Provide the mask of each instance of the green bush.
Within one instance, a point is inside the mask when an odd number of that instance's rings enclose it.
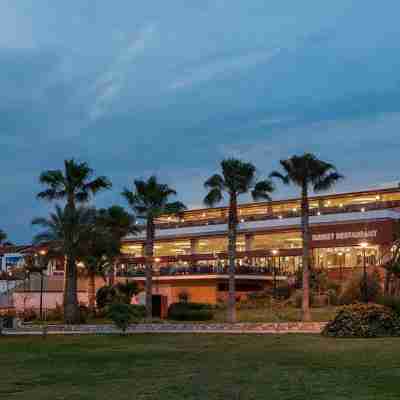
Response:
[[[96,295],[96,299],[97,307],[101,309],[115,302],[117,297],[117,290],[112,286],[107,285],[102,287],[97,291]]]
[[[129,282],[125,282],[127,283],[119,282],[119,283],[115,285],[116,295],[114,299],[118,302],[124,303],[126,304],[130,304],[133,296],[139,293],[139,288],[137,283],[133,281]]]
[[[396,314],[400,316],[400,297],[394,296],[383,296],[378,299],[378,303],[392,309]]]
[[[214,316],[213,308],[210,305],[201,303],[184,303],[180,302],[171,304],[168,310],[168,318],[173,320],[186,321],[203,321],[212,320]]]
[[[143,309],[139,306],[132,305],[123,303],[114,303],[109,306],[107,315],[113,322],[124,334],[128,328],[130,324],[137,322],[143,313]]]
[[[389,336],[400,336],[400,318],[392,309],[378,304],[368,303],[370,304],[356,304],[342,307],[337,314],[334,319],[327,324],[322,333],[323,335],[333,337],[366,337]]]
[[[364,280],[362,274],[358,274],[345,284],[339,299],[340,304],[346,305],[362,301],[364,300],[363,295],[363,288]],[[368,274],[367,279],[367,297],[369,302],[376,302],[381,295],[381,288],[379,275],[376,273]]]

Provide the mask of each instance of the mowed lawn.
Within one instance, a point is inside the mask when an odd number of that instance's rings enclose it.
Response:
[[[105,399],[109,400],[130,399],[219,399],[223,400],[264,399],[324,399],[383,400],[400,398],[400,339],[344,340],[327,339],[314,335],[283,335],[279,336],[184,334],[168,335],[111,336],[51,337],[46,339],[25,337],[13,338],[0,337],[0,399],[53,399]]]

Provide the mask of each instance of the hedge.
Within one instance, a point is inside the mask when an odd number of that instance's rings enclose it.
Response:
[[[323,335],[333,337],[362,337],[366,338],[370,337],[387,336],[400,336],[400,317],[391,308],[372,303],[364,304],[357,303],[352,305],[342,307],[338,312],[334,319],[327,324],[322,333]]]

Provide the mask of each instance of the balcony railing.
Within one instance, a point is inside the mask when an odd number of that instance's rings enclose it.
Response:
[[[310,216],[314,216],[334,214],[341,213],[362,212],[400,207],[400,200],[393,201],[386,201],[367,204],[355,204],[331,207],[314,208],[310,209]],[[227,218],[225,217],[207,219],[199,217],[199,219],[186,221],[158,223],[156,228],[163,229],[169,229],[196,226],[201,226],[225,224],[227,223]],[[240,216],[240,221],[245,222],[282,219],[300,217],[300,210],[295,211],[277,212],[252,215],[246,216],[247,215]]]
[[[228,267],[222,266],[205,265],[203,266],[174,266],[162,267],[158,270],[153,270],[153,276],[175,276],[198,275],[224,275],[228,274]],[[274,267],[270,266],[260,267],[254,266],[237,266],[235,271],[236,275],[274,275]],[[133,270],[117,270],[117,276],[122,277],[145,277],[145,268],[137,268]],[[290,275],[293,268],[285,268],[281,266],[281,268],[276,267],[275,275]]]

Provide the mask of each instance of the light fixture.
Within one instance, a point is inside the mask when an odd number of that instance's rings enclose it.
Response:
[[[46,255],[47,251],[46,253],[46,250],[41,250],[40,249],[39,254],[43,256]]]
[[[368,243],[366,242],[362,242],[358,245],[362,248],[367,248],[368,247]]]
[[[239,221],[242,223],[246,222],[245,221],[243,218]]]
[[[317,215],[320,216],[321,214],[320,210],[319,212],[318,210]]]
[[[363,206],[361,209],[361,212],[365,212],[365,208]]]
[[[343,207],[343,203],[340,203],[339,206],[341,209]]]
[[[279,215],[278,218],[281,219],[283,218],[282,215]]]
[[[156,257],[154,261],[157,263],[161,261],[161,259],[157,257],[157,259]]]
[[[276,256],[277,255],[279,251],[276,249],[274,249],[271,251],[274,256]]]

